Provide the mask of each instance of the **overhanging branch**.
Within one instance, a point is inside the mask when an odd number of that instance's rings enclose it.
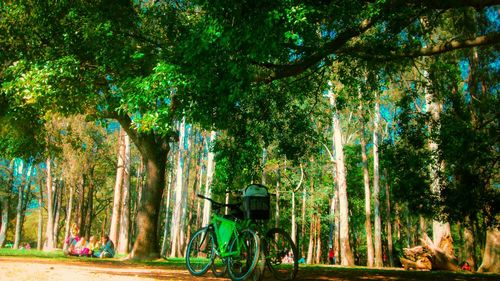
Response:
[[[351,55],[359,58],[376,60],[387,61],[405,58],[412,58],[429,56],[433,56],[461,49],[483,46],[494,45],[500,43],[500,32],[493,32],[486,35],[467,39],[453,39],[449,41],[431,46],[417,49],[415,50],[402,50],[383,51],[383,48],[379,48],[375,50],[369,48],[365,49],[361,46],[358,46],[350,48],[344,48],[338,52],[338,54]],[[378,53],[381,49],[383,53]]]

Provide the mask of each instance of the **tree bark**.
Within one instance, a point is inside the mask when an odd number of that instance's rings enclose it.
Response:
[[[391,214],[390,193],[389,181],[388,177],[387,168],[384,168],[385,182],[385,189],[386,209],[387,207],[386,214],[386,225],[387,233],[388,253],[389,266],[394,268],[393,248],[392,231]]]
[[[155,135],[153,133],[147,134],[137,134],[131,126],[133,121],[126,115],[121,115],[116,118],[122,127],[126,132],[134,143],[143,157],[146,164],[147,174],[147,180],[142,193],[141,203],[137,214],[136,221],[138,232],[132,251],[128,258],[137,259],[150,259],[160,257],[160,252],[157,234],[159,213],[162,195],[165,185],[165,176],[166,162],[169,149],[165,139]]]
[[[174,202],[172,218],[171,231],[171,248],[170,257],[174,257],[179,256],[181,244],[180,246],[181,221],[183,198],[183,168],[184,164],[183,158],[185,131],[185,119],[183,119],[180,125],[179,130],[179,142],[177,154],[176,184],[175,185]]]
[[[118,141],[118,155],[115,184],[114,191],[113,204],[113,208],[110,228],[109,235],[110,240],[114,242],[116,246],[118,245],[119,231],[119,227],[121,215],[122,195],[122,190],[124,174],[125,152],[125,137],[126,133],[124,129],[120,128],[119,136]]]
[[[299,245],[297,243],[297,233],[296,212],[296,202],[295,195],[298,191],[300,188],[303,182],[304,174],[302,164],[300,164],[301,177],[299,182],[294,190],[292,190],[292,200],[291,221],[291,238],[295,245]]]
[[[49,155],[46,160],[46,170],[47,178],[46,182],[47,194],[47,218],[46,237],[46,241],[45,250],[51,251],[55,248],[54,239],[53,241],[54,235],[54,220],[53,209],[54,205],[53,200],[53,183],[51,171],[51,158]]]
[[[463,256],[463,260],[467,262],[469,264],[472,271],[475,271],[476,266],[475,257],[474,237],[473,233],[469,227],[470,226],[466,226],[463,230],[464,244],[463,250],[464,252]]]
[[[481,265],[478,270],[478,272],[500,273],[500,230],[497,228],[487,229],[486,239],[486,243],[483,254],[483,260]]]
[[[304,251],[304,248],[306,237],[305,238],[306,232],[306,209],[307,195],[306,186],[305,184],[303,185],[302,196],[301,216],[301,239],[302,243],[299,244],[303,245],[301,247],[301,251],[300,251],[303,255]]]
[[[69,196],[67,205],[67,209],[66,213],[67,213],[65,225],[64,242],[63,248],[63,252],[66,252],[68,248],[67,238],[69,237],[70,233],[70,228],[72,219],[73,199],[73,185],[69,184]]]
[[[57,248],[60,229],[60,222],[59,224],[60,218],[60,214],[62,206],[63,193],[64,189],[64,183],[61,178],[57,183],[56,188],[57,192],[55,194],[55,200],[54,223],[54,244]]]
[[[43,246],[43,190],[42,188],[43,184],[42,180],[40,180],[39,189],[38,208],[39,206],[38,217],[38,223],[37,242],[37,250],[42,250]]]
[[[309,231],[309,239],[307,255],[306,263],[308,264],[312,264],[313,258],[314,243],[315,231],[315,215],[314,213],[311,217]]]
[[[346,170],[344,162],[344,157],[342,139],[342,134],[338,110],[337,108],[334,94],[330,90],[330,104],[334,110],[333,117],[333,136],[335,147],[335,157],[337,172],[337,186],[339,190],[340,234],[340,244],[341,264],[345,266],[350,266],[354,265],[354,258],[351,249],[349,239],[348,203],[346,175]]]
[[[167,240],[169,222],[169,218],[170,202],[172,178],[172,172],[169,172],[168,178],[167,191],[166,189],[167,197],[165,201],[165,218],[164,229],[162,246],[161,251],[161,255],[163,258],[166,254],[167,248]]]
[[[210,137],[210,141],[206,141],[208,153],[207,160],[207,169],[205,189],[205,196],[211,198],[211,186],[213,178],[215,167],[214,153],[212,147],[214,145],[216,138],[216,131],[211,131]],[[207,226],[209,222],[211,209],[211,203],[204,199],[203,216],[203,221],[202,225]]]
[[[93,177],[94,179],[94,168],[91,168],[90,171],[89,184],[86,207],[85,228],[85,237],[88,241],[91,235],[92,222],[93,222],[94,217],[93,198],[94,200],[95,187]],[[83,231],[83,229],[80,230]]]
[[[13,248],[18,250],[22,237],[21,239],[22,233],[22,219],[23,205],[24,191],[25,187],[23,184],[22,186],[18,186],[18,201],[16,211],[16,224],[14,242]],[[28,178],[28,177],[24,178],[27,182]],[[28,170],[30,169],[28,166]]]
[[[365,227],[367,243],[367,267],[374,267],[374,253],[372,232],[371,219],[371,198],[370,183],[368,166],[368,162],[367,157],[366,150],[365,129],[364,122],[362,119],[361,144],[362,157],[363,173],[364,186],[365,198]]]
[[[125,134],[124,139],[125,152],[124,157],[123,183],[122,192],[121,212],[120,225],[118,244],[117,247],[118,253],[125,254],[129,253],[129,234],[131,229],[130,226],[130,184],[131,150],[130,139],[128,135]]]
[[[10,197],[8,193],[7,195],[0,197],[1,209],[2,210],[1,215],[0,236],[0,248],[4,246],[5,242],[6,236],[9,220],[9,209]],[[10,185],[8,188],[10,189]]]
[[[319,215],[321,210],[318,210],[318,216],[316,216],[316,244],[317,242],[316,249],[316,253],[315,262],[316,264],[320,264],[321,262],[322,248],[321,237],[321,216]]]
[[[380,112],[380,108],[379,103],[377,100],[375,103],[374,119],[373,138],[373,188],[374,210],[374,235],[375,265],[377,267],[383,267],[382,249],[381,226],[380,203],[380,191],[379,180],[380,176],[379,169],[379,157],[378,144],[379,132]]]

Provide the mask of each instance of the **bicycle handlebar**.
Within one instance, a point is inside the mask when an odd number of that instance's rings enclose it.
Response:
[[[227,207],[232,208],[241,206],[241,203],[230,203],[228,204],[217,202],[212,199],[200,194],[197,194],[197,197],[210,201],[217,209],[219,209],[223,207]]]

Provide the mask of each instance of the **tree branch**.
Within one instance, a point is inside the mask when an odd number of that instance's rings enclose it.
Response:
[[[288,77],[295,76],[304,72],[311,67],[321,62],[325,58],[344,46],[348,41],[360,35],[370,28],[375,22],[367,19],[357,26],[346,30],[338,34],[336,38],[328,42],[316,52],[295,64],[283,65],[276,65],[272,67],[273,69],[270,73],[266,71],[255,77],[254,82],[266,82],[268,83],[272,81]],[[265,65],[270,67],[272,65]]]
[[[429,56],[433,56],[461,49],[483,46],[494,45],[500,43],[500,32],[492,32],[486,35],[467,39],[453,39],[449,41],[432,46],[420,48],[416,50],[395,50],[388,52],[384,52],[387,54],[371,53],[363,50],[359,47],[347,48],[343,49],[338,53],[351,55],[366,59],[370,59],[383,61],[387,61],[405,58],[412,58]]]

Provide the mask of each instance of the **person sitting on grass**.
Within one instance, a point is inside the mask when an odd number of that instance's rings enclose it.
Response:
[[[112,241],[110,240],[108,235],[106,234],[104,235],[103,235],[101,239],[101,244],[102,242],[100,249],[96,252],[94,254],[95,257],[104,258],[110,258],[114,257],[115,253],[114,245]]]
[[[74,222],[71,228],[70,233],[66,239],[66,244],[68,244],[68,248],[66,254],[71,255],[77,255],[80,253],[77,253],[76,248],[76,244],[78,243],[80,239],[79,234],[79,228],[76,224]]]
[[[89,255],[92,256],[98,251],[99,251],[100,246],[101,246],[98,240],[98,239],[95,238],[95,236],[91,236],[89,239],[89,242],[87,246],[89,250]]]
[[[85,238],[83,236],[76,244],[74,248],[74,254],[80,256],[87,256],[89,253],[89,248],[87,247],[87,243]]]

